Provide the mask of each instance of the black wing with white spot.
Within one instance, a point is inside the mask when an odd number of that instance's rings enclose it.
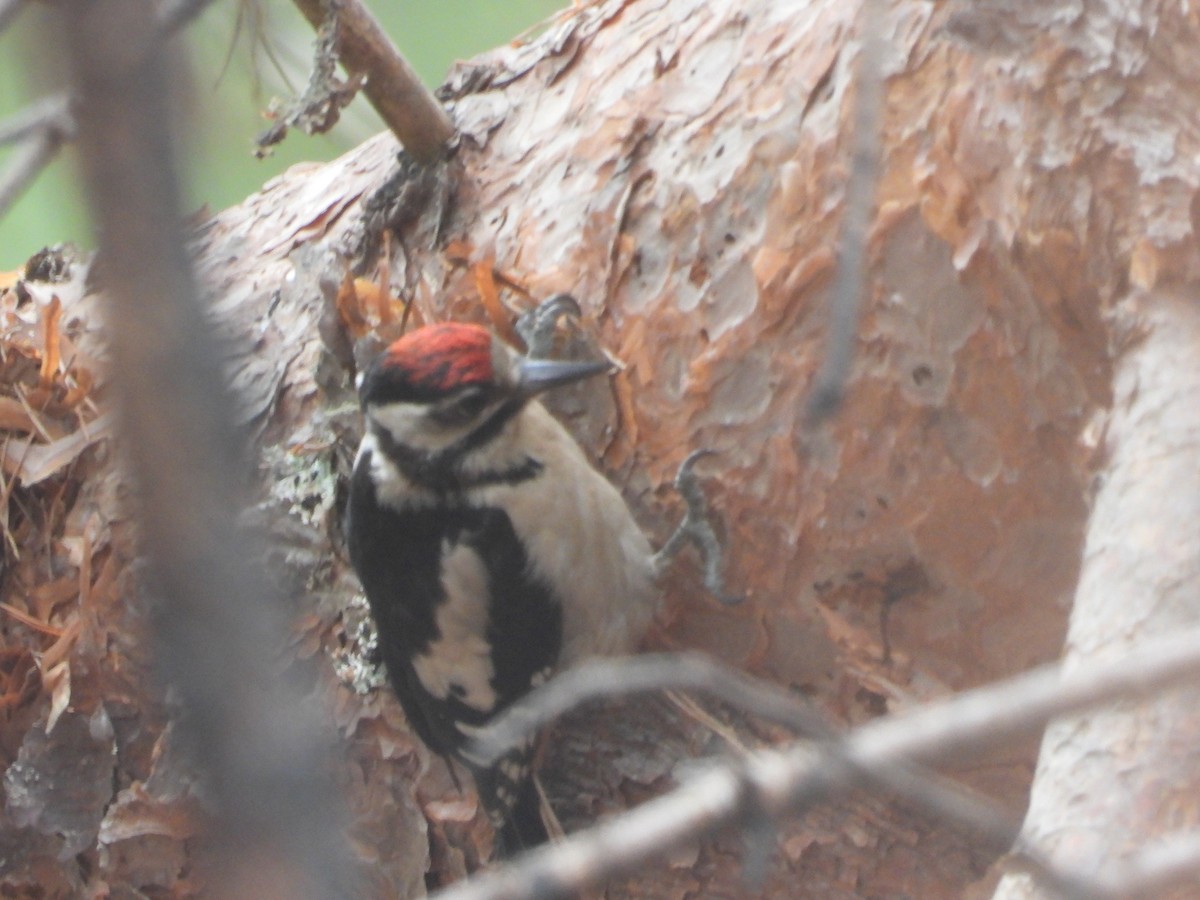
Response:
[[[504,510],[449,504],[398,509],[380,504],[370,473],[370,452],[358,459],[351,485],[347,525],[352,561],[361,578],[376,623],[381,651],[393,686],[415,731],[437,753],[457,756],[476,728],[526,693],[556,665],[562,647],[562,609],[548,587],[531,577],[525,550]],[[485,772],[464,759],[474,773],[485,805],[498,825],[537,802],[528,779],[529,759],[526,751]]]

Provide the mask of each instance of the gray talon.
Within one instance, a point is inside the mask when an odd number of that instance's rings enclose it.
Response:
[[[569,294],[561,293],[552,296],[519,317],[516,324],[516,330],[526,344],[529,358],[538,359],[549,357],[554,347],[554,334],[558,321],[564,316],[581,317],[582,311],[577,300]]]
[[[703,581],[705,588],[724,605],[734,605],[743,601],[742,597],[726,593],[723,574],[724,562],[723,550],[712,526],[707,500],[693,471],[695,463],[702,457],[715,454],[714,450],[701,448],[692,452],[681,465],[675,479],[675,487],[685,501],[686,511],[683,520],[654,558],[655,570],[661,574],[687,542],[691,541],[700,553],[704,567]]]

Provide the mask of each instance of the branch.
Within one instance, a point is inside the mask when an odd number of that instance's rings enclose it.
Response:
[[[219,850],[208,888],[217,897],[327,897],[347,891],[337,797],[325,776],[328,742],[301,686],[281,676],[274,658],[287,631],[284,606],[268,587],[256,552],[260,537],[236,526],[249,470],[244,433],[238,433],[214,335],[204,316],[184,246],[169,122],[170,68],[151,0],[92,0],[66,9],[60,23],[72,63],[83,170],[99,241],[111,358],[111,381],[119,406],[124,465],[134,479],[140,548],[148,561],[146,585],[156,602],[151,621],[159,665],[178,694],[183,713],[179,722],[214,808],[211,838]]]
[[[630,659],[594,661],[558,676],[514,707],[478,735],[468,752],[484,765],[492,763],[571,709],[596,701],[642,693],[685,690],[702,693],[747,713],[819,741],[833,764],[849,767],[847,782],[854,781],[859,786],[883,788],[903,799],[910,806],[931,819],[967,829],[999,852],[1011,848],[1020,828],[996,805],[980,797],[970,796],[958,785],[927,769],[900,762],[879,771],[858,767],[848,751],[843,734],[806,703],[779,687],[697,654],[649,654]],[[1089,897],[1087,886],[1074,876],[1056,871],[1034,848],[1022,847],[1014,853],[1014,862],[1072,899]]]
[[[6,29],[16,16],[19,11],[26,5],[25,0],[0,0],[0,32]]]
[[[32,105],[0,125],[0,145],[11,143],[24,143],[13,155],[7,168],[0,176],[0,217],[4,216],[40,171],[52,162],[64,142],[73,137],[75,128],[66,96],[58,95]]]
[[[880,144],[883,110],[882,60],[888,46],[883,25],[889,8],[880,0],[865,0],[861,8],[862,42],[857,61],[851,165],[848,177],[840,237],[837,268],[830,296],[830,317],[825,354],[808,403],[807,416],[811,424],[820,423],[836,411],[841,404],[853,361],[862,299],[867,290],[866,246],[879,176]]]
[[[593,660],[557,676],[513,706],[487,728],[480,730],[469,752],[487,766],[569,711],[595,701],[639,694],[684,690],[699,692],[812,739],[827,739],[834,735],[833,729],[816,711],[776,685],[764,682],[697,654],[662,654],[647,654],[631,658]]]
[[[848,733],[840,749],[843,766],[813,745],[757,751],[736,766],[720,767],[667,794],[555,845],[541,848],[515,864],[439,894],[441,900],[481,900],[571,894],[630,871],[650,859],[736,823],[748,814],[778,818],[852,785],[854,772],[885,773],[900,763],[933,764],[960,760],[967,754],[988,749],[995,740],[1043,727],[1050,719],[1117,698],[1142,696],[1195,677],[1200,670],[1200,629],[1190,629],[1168,639],[1147,642],[1117,662],[1076,667],[1046,666],[1016,677],[934,702],[903,714],[881,718]],[[1080,877],[1063,871],[1058,876],[1063,885],[1079,884]]]
[[[27,146],[16,152],[6,171],[0,175],[0,219],[4,216],[42,170],[53,161],[63,144],[75,138],[76,126],[71,110],[71,98],[65,94],[56,94],[38,101],[0,125],[0,144],[27,142]],[[156,21],[163,36],[170,36],[197,16],[213,0],[175,0],[158,10]],[[24,5],[24,0],[0,0],[0,31],[4,30],[11,18]]]
[[[427,164],[440,160],[456,131],[447,114],[387,36],[378,22],[359,0],[295,0],[296,5],[315,30],[321,29],[330,5],[334,7],[337,18],[338,52],[343,65],[350,74],[367,76],[364,92],[376,110],[407,151],[419,162]]]
[[[206,8],[212,4],[213,0],[167,0],[157,8],[157,21],[164,34],[172,34],[197,18]]]

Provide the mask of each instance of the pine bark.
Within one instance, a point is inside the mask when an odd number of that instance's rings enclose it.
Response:
[[[727,608],[702,593],[695,561],[685,559],[670,577],[653,646],[697,648],[804,694],[835,720],[849,725],[1057,658],[1069,625],[1072,653],[1098,653],[1195,618],[1198,486],[1185,461],[1195,446],[1196,189],[1198,184],[1196,9],[1154,2],[894,3],[888,12],[880,180],[856,364],[843,410],[820,431],[806,425],[805,400],[822,358],[851,142],[860,5],[839,0],[611,1],[575,8],[540,37],[457,66],[442,92],[463,139],[440,187],[394,221],[395,240],[370,240],[365,211],[394,170],[395,142],[382,135],[330,164],[298,167],[199,227],[191,247],[217,323],[235,347],[228,368],[261,452],[262,516],[278,538],[266,563],[287,584],[297,623],[282,664],[310,668],[314,702],[324,704],[342,736],[342,782],[367,896],[413,896],[479,866],[490,837],[472,801],[410,733],[387,690],[356,691],[371,680],[357,648],[363,606],[339,541],[339,489],[359,428],[337,295],[349,271],[375,279],[384,258],[389,291],[412,303],[415,321],[467,317],[508,329],[510,312],[560,290],[578,297],[595,338],[625,365],[607,389],[570,394],[557,407],[659,542],[681,511],[669,482],[692,448],[717,450],[701,467],[728,546],[730,586],[747,601]],[[73,638],[3,621],[8,720],[3,732],[5,887],[67,894],[106,887],[186,893],[198,889],[191,865],[200,803],[172,746],[162,690],[148,667],[119,482],[101,448],[40,484],[20,484],[22,502],[55,514],[28,520],[3,598]],[[612,896],[796,896],[957,896],[990,892],[995,853],[880,798],[859,796],[779,825],[777,854],[761,887],[740,880],[741,837],[727,835],[611,889]],[[1128,794],[1088,809],[1098,833],[1079,861],[1119,852],[1196,815],[1194,779],[1174,779],[1168,756],[1195,734],[1195,716],[1172,699],[1052,728],[1044,743],[1028,831],[1038,837],[1079,816],[1077,760],[1100,752],[1086,784],[1132,772]],[[568,829],[670,787],[698,757],[728,748],[671,707],[650,702],[617,706],[561,725],[545,762],[547,790]],[[1038,747],[1024,737],[950,773],[1022,815]],[[37,303],[61,295],[65,336],[100,367],[90,299],[81,279],[31,290]],[[734,727],[751,744],[783,736],[738,720]],[[71,792],[39,792],[35,785],[68,769]],[[1104,484],[1089,521],[1095,471]]]

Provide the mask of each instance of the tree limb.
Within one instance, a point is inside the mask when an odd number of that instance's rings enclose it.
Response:
[[[273,658],[287,632],[283,612],[256,562],[257,537],[236,526],[247,474],[246,438],[235,429],[232,404],[218,361],[217,343],[203,315],[184,246],[169,123],[170,68],[150,0],[107,0],[73,5],[62,16],[79,110],[79,138],[84,174],[100,242],[100,272],[106,291],[113,385],[122,427],[120,446],[135,483],[141,547],[149,562],[146,586],[157,602],[153,618],[159,664],[182,701],[181,725],[214,807],[213,838],[220,850],[211,885],[215,896],[330,897],[346,889],[338,806],[330,782],[320,775],[327,745],[316,711],[302,703],[300,686],[281,678]]]
[[[359,0],[295,0],[296,5],[316,31],[325,20],[328,4],[333,4],[338,18],[338,52],[344,66],[351,74],[364,74],[367,79],[364,91],[373,106],[407,151],[421,163],[431,163],[441,159],[455,130],[445,111],[399,52],[370,12]]]
[[[1044,726],[1051,718],[1114,699],[1143,696],[1194,677],[1200,669],[1200,629],[1190,629],[1171,638],[1148,642],[1118,661],[1067,670],[1050,665],[1013,678],[947,698],[898,715],[881,718],[848,733],[840,750],[845,766],[814,745],[803,744],[780,750],[758,750],[736,766],[720,766],[671,792],[555,845],[537,850],[518,863],[437,895],[444,900],[480,900],[569,894],[633,870],[644,861],[736,823],[749,814],[778,818],[858,784],[857,771],[882,773],[899,763],[933,764],[961,760],[965,754],[988,748],[994,741]],[[585,674],[571,682],[577,698],[594,697]],[[1062,885],[1078,884],[1080,876],[1065,871],[1058,874]],[[599,695],[611,696],[609,685]]]

